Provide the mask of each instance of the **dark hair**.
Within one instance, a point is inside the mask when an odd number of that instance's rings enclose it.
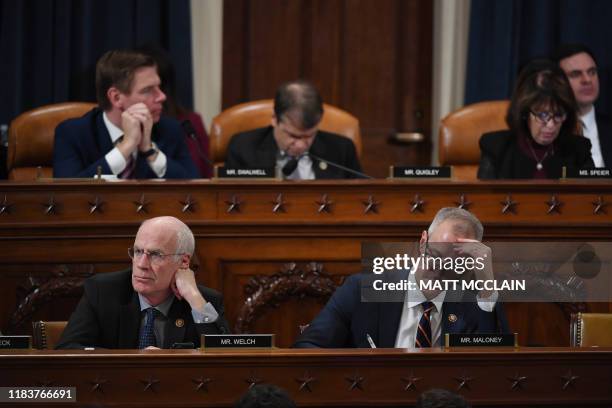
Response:
[[[304,80],[297,80],[284,83],[277,89],[274,101],[274,112],[278,121],[282,120],[285,114],[292,112],[298,113],[300,117],[300,124],[303,129],[310,129],[319,123],[323,114],[323,104],[322,99],[319,93],[312,83]]]
[[[186,109],[181,104],[177,96],[176,74],[174,66],[168,53],[166,50],[159,46],[154,44],[147,44],[136,49],[138,51],[150,56],[154,59],[156,64],[161,83],[161,89],[166,96],[166,100],[164,102],[164,113],[170,116],[175,117],[186,113]]]
[[[250,387],[247,391],[234,405],[234,408],[296,408],[295,404],[286,391],[274,385],[268,384],[260,384]]]
[[[559,135],[556,141],[560,143],[577,132],[578,119],[577,114],[578,107],[572,89],[566,76],[558,67],[548,67],[538,62],[531,65],[527,65],[520,74],[515,87],[507,114],[506,121],[511,131],[516,135],[520,135],[531,138],[528,124],[529,114],[533,107],[548,104],[554,112],[565,112],[566,118],[561,127]],[[536,69],[538,65],[544,68],[540,70]]]
[[[560,45],[554,52],[552,58],[557,64],[564,59],[580,53],[586,53],[592,58],[596,65],[598,65],[594,54],[590,48],[584,44],[580,43],[566,43]]]
[[[469,408],[470,406],[462,396],[443,389],[432,389],[422,393],[418,398],[416,402],[415,408]]]
[[[108,89],[114,86],[120,91],[124,93],[129,93],[132,87],[135,71],[144,67],[155,67],[156,65],[152,57],[136,51],[128,50],[112,50],[105,53],[98,61],[96,67],[96,94],[99,107],[103,110],[107,110],[111,108],[111,104],[107,96]]]

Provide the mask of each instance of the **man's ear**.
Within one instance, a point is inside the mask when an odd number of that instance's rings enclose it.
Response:
[[[123,103],[123,94],[116,87],[112,86],[107,91],[106,95],[109,101],[113,107],[118,109],[118,110],[122,111],[124,110]]]
[[[421,254],[424,254],[425,252],[425,246],[427,242],[428,238],[428,232],[425,230],[423,230],[421,236],[419,244],[419,249]]]
[[[274,113],[271,118],[271,126],[275,127],[278,126],[278,121]]]
[[[190,266],[191,255],[187,254],[182,254],[181,257],[180,268],[183,269],[188,269]]]

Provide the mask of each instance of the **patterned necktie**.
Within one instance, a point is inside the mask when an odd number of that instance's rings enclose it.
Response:
[[[156,309],[151,307],[146,309],[146,313],[145,324],[141,328],[139,336],[139,349],[143,349],[149,346],[156,346],[156,341],[154,329],[154,323],[156,318],[162,314]]]
[[[420,304],[423,306],[423,314],[419,322],[415,343],[416,348],[432,347],[432,336],[430,316],[431,312],[434,308],[434,303],[427,301]]]
[[[133,178],[134,173],[136,165],[136,162],[133,156],[130,153],[130,155],[126,161],[126,165],[124,169],[124,170],[119,173],[118,177],[122,179],[129,179]],[[120,144],[124,137],[122,134],[115,142],[114,145]]]

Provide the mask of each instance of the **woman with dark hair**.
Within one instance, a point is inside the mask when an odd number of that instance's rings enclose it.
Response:
[[[521,72],[511,100],[506,119],[509,129],[484,134],[480,140],[481,157],[478,172],[478,179],[554,179],[562,177],[564,166],[569,176],[580,169],[595,167],[591,155],[591,145],[588,139],[578,134],[577,105],[570,85],[562,71],[550,64],[537,60],[537,64],[528,64]]]

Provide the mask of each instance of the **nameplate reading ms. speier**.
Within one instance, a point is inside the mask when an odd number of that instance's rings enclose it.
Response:
[[[581,169],[577,170],[574,174],[568,174],[568,177],[574,178],[603,179],[608,179],[612,178],[612,170],[608,168],[594,168],[590,169]]]
[[[17,335],[15,336],[0,336],[0,349],[28,349],[32,348],[32,337],[24,335]]]
[[[518,347],[517,338],[517,334],[493,334],[489,333],[469,334],[447,333],[445,336],[445,347]]]
[[[393,167],[392,177],[395,178],[451,178],[451,169],[448,165],[443,167]]]
[[[275,178],[275,168],[239,168],[217,167],[217,178],[247,178],[251,179],[268,178]]]
[[[212,335],[204,334],[201,339],[202,349],[217,348],[270,348],[274,347],[274,334],[214,334]]]

